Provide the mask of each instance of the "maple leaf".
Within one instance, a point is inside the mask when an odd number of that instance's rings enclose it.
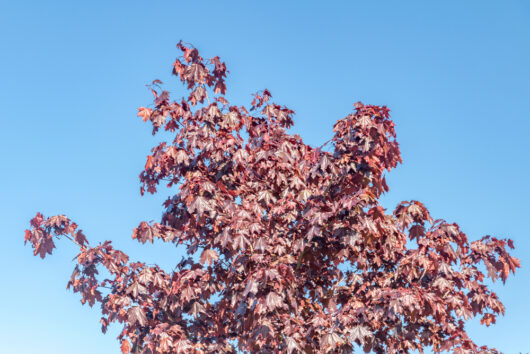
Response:
[[[306,237],[309,241],[312,240],[313,237],[316,236],[320,235],[321,231],[320,227],[316,226],[312,225],[314,226],[311,226],[306,235]]]
[[[234,250],[245,250],[246,246],[248,243],[248,239],[246,238],[242,235],[238,235],[233,239],[232,246]]]
[[[194,63],[189,66],[185,69],[184,76],[188,83],[197,83],[201,84],[204,82],[205,72],[204,68],[199,64],[198,63]]]
[[[147,108],[143,107],[139,107],[141,108],[138,108],[138,116],[141,117],[144,122],[146,122],[150,117],[153,111],[154,110]]]
[[[337,332],[333,332],[324,335],[321,340],[322,346],[322,347],[326,349],[326,353],[327,352],[331,351],[339,346],[344,343],[344,341]]]
[[[255,250],[262,251],[262,252],[266,250],[267,246],[267,243],[265,238],[261,237],[257,239],[256,240],[253,246]]]
[[[124,338],[121,342],[121,346],[120,347],[121,351],[123,354],[127,354],[130,353],[131,349],[131,347],[129,341],[125,339]]]
[[[189,341],[185,339],[179,339],[174,345],[175,354],[176,353],[188,353],[191,348],[191,345]]]
[[[199,103],[203,103],[205,98],[207,98],[207,94],[206,89],[202,86],[198,86],[190,95],[190,101],[192,105],[196,105],[199,101]]]
[[[79,230],[75,233],[74,239],[76,242],[82,246],[86,245],[88,242],[85,236],[82,232],[83,231]]]
[[[262,201],[262,200],[267,204],[269,204],[276,201],[276,199],[271,191],[267,190],[263,190],[258,193],[258,201]]]
[[[128,322],[132,325],[136,324],[137,322],[140,326],[144,326],[147,322],[147,318],[143,310],[138,306],[132,306],[128,311]]]
[[[145,165],[145,169],[150,169],[153,165],[153,156],[149,155],[148,157],[147,155],[147,161]]]
[[[145,269],[139,274],[138,279],[138,281],[142,284],[146,285],[153,279],[153,275],[151,273],[150,269]]]
[[[363,343],[365,338],[370,338],[374,335],[373,334],[367,327],[360,325],[359,326],[355,326],[351,328],[348,332],[348,339],[353,342],[353,341],[357,341],[361,343]]]
[[[496,316],[490,313],[486,313],[482,318],[480,321],[481,324],[486,324],[484,325],[488,326],[496,322]]]
[[[24,244],[26,244],[28,240],[30,240],[32,236],[33,236],[31,231],[29,230],[25,230]]]
[[[35,250],[34,251],[34,255],[35,255],[39,254],[41,258],[45,258],[46,254],[52,254],[52,250],[56,247],[51,237],[43,237],[38,240],[38,241],[34,243]]]
[[[258,282],[253,279],[250,279],[247,283],[245,289],[243,293],[243,296],[246,297],[249,293],[254,294],[256,294],[258,290]]]
[[[182,299],[187,302],[195,298],[195,292],[192,288],[188,286],[189,287],[184,288],[181,293],[182,295]]]
[[[211,209],[210,204],[208,200],[204,197],[203,196],[199,196],[195,198],[195,199],[189,206],[189,211],[191,212],[195,212],[195,211],[200,214],[202,214],[206,211],[212,210]]]
[[[43,215],[42,214],[38,212],[34,218],[30,220],[30,224],[35,228],[39,228],[45,220]]]
[[[146,293],[147,291],[145,287],[138,282],[134,282],[127,288],[126,293],[131,295],[133,298],[137,298],[139,294]]]
[[[133,238],[135,238],[144,243],[147,241],[151,241],[152,242],[154,238],[154,232],[151,226],[145,222],[141,222],[138,228],[135,229],[133,234]]]
[[[181,149],[178,149],[175,157],[177,163],[182,163],[186,165],[188,165],[189,157],[185,150]]]
[[[223,80],[219,80],[216,84],[214,90],[215,94],[223,94],[223,96],[226,92],[226,86]]]
[[[291,337],[287,337],[286,339],[287,347],[287,353],[290,354],[294,352],[300,351],[301,352],[302,350],[298,343],[295,339]]]
[[[196,301],[192,304],[190,313],[196,318],[197,318],[199,313],[201,313],[205,312],[204,307],[204,306],[197,301]]]
[[[222,233],[218,236],[216,237],[216,241],[223,247],[227,247],[227,246],[232,240],[232,238],[230,232],[228,228],[225,228]]]
[[[214,261],[219,259],[218,253],[214,250],[210,249],[207,249],[203,251],[200,258],[200,262],[203,264],[208,263],[206,264],[211,265],[213,262]]]
[[[409,231],[410,239],[412,240],[419,237],[424,235],[425,233],[425,227],[421,225],[412,225]]]
[[[267,296],[265,302],[266,306],[268,307],[270,311],[273,311],[275,308],[282,307],[283,303],[282,299],[278,294],[274,292],[270,292]]]
[[[162,352],[171,352],[171,350],[173,346],[173,342],[171,336],[166,333],[161,333],[159,337],[159,350]]]

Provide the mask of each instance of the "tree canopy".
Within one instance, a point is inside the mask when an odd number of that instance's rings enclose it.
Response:
[[[318,148],[305,144],[300,136],[287,132],[293,124],[294,111],[273,101],[268,89],[255,93],[250,107],[230,105],[225,96],[227,68],[218,56],[205,60],[193,46],[180,42],[177,47],[182,53],[173,64],[173,72],[186,87],[190,95],[174,101],[158,79],[149,86],[155,103],[138,109],[138,116],[152,124],[154,134],[164,129],[173,137],[153,148],[140,175],[141,193],[156,193],[160,186],[174,187],[179,191],[166,200],[160,222],[141,222],[131,236],[143,244],[157,239],[185,248],[187,253],[171,272],[134,260],[108,242],[91,246],[80,228],[64,214],[47,218],[39,213],[31,220],[31,227],[24,235],[42,259],[53,251],[56,239],[67,238],[79,247],[77,263],[67,286],[80,294],[82,304],[101,304],[103,333],[111,323],[118,322],[123,328],[119,336],[123,353],[237,352],[337,353],[352,352],[356,346],[378,353],[407,352],[431,347],[436,352],[449,350],[456,353],[498,352],[475,344],[465,331],[465,321],[477,316],[488,327],[505,308],[488,286],[486,278],[504,280],[519,267],[519,261],[508,253],[513,241],[487,236],[472,242],[456,224],[432,218],[426,207],[418,201],[402,201],[392,213],[387,213],[378,200],[388,189],[384,175],[402,161],[388,107],[355,103],[353,112],[336,122],[332,139]],[[106,279],[98,273],[105,268]]]

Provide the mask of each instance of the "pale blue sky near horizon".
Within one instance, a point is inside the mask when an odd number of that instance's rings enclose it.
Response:
[[[136,117],[137,107],[152,103],[146,84],[159,77],[178,98],[185,92],[170,72],[180,39],[194,44],[205,57],[219,55],[229,68],[228,96],[233,104],[249,104],[253,92],[268,87],[275,101],[296,110],[294,131],[315,146],[331,138],[333,123],[351,112],[354,101],[389,106],[395,123],[404,163],[386,177],[391,190],[381,201],[390,212],[400,200],[417,199],[426,204],[434,217],[458,223],[472,240],[487,234],[512,238],[523,267],[503,285],[498,282],[492,286],[506,306],[506,315],[491,327],[480,326],[476,319],[467,325],[472,339],[508,353],[530,352],[530,307],[528,294],[530,281],[529,203],[530,147],[530,1],[339,1],[335,2],[165,1],[0,1],[0,157],[0,184],[4,186],[0,206],[3,245],[0,249],[0,315],[0,353],[119,353],[117,325],[106,336],[100,332],[99,307],[81,306],[78,295],[64,289],[74,265],[75,247],[60,241],[54,254],[45,260],[32,256],[31,247],[22,245],[24,230],[37,210],[48,216],[65,213],[79,224],[92,244],[108,239],[135,259],[156,262],[169,270],[182,255],[170,245],[141,245],[130,239],[131,231],[142,220],[158,220],[167,194],[162,188],[160,195],[140,197],[138,176],[156,139],[151,136],[149,126]]]

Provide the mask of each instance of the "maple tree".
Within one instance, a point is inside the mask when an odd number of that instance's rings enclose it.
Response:
[[[189,89],[189,96],[173,102],[158,79],[149,86],[154,96],[154,106],[139,108],[139,117],[152,123],[153,134],[164,128],[174,138],[153,148],[140,175],[141,192],[156,193],[160,185],[176,186],[179,192],[166,200],[160,223],[141,222],[131,237],[143,243],[156,239],[182,246],[188,251],[172,272],[131,260],[108,241],[92,247],[75,223],[63,215],[46,218],[38,212],[24,238],[42,258],[53,251],[56,238],[68,238],[79,247],[76,266],[67,286],[80,293],[82,304],[101,304],[103,333],[113,321],[123,324],[119,337],[122,353],[207,352],[352,352],[356,345],[377,353],[398,353],[430,347],[436,352],[450,350],[457,353],[498,352],[475,344],[465,332],[465,322],[478,315],[485,326],[494,323],[498,314],[504,314],[504,306],[485,283],[487,278],[504,280],[519,267],[519,261],[507,253],[506,246],[513,248],[513,241],[487,236],[471,242],[458,225],[433,219],[424,205],[417,201],[403,202],[389,215],[377,200],[388,189],[384,174],[402,161],[388,107],[355,103],[353,112],[335,124],[333,137],[328,143],[332,152],[304,144],[300,136],[288,134],[294,111],[272,102],[268,89],[255,94],[250,109],[229,104],[225,97],[227,66],[217,57],[205,60],[193,46],[179,43],[182,54],[173,64],[173,72]],[[102,267],[110,276],[106,279],[97,279]]]

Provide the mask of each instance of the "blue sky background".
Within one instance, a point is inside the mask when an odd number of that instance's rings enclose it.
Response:
[[[137,107],[151,103],[151,96],[144,85],[158,77],[179,97],[184,91],[176,79],[169,76],[179,39],[195,44],[207,58],[219,54],[231,72],[228,82],[231,103],[248,104],[252,93],[265,87],[271,90],[275,100],[297,111],[293,131],[315,146],[331,138],[332,123],[350,113],[354,101],[390,106],[395,121],[404,163],[387,176],[391,190],[382,202],[390,211],[402,199],[417,199],[428,205],[434,217],[458,222],[472,240],[488,234],[513,237],[523,268],[504,285],[493,284],[508,310],[495,326],[485,328],[472,321],[468,330],[477,343],[495,346],[507,353],[530,352],[530,306],[528,298],[530,275],[529,208],[530,142],[530,1],[345,1],[341,2],[231,1],[4,1],[0,2],[0,171],[0,214],[2,245],[0,249],[0,353],[118,353],[117,327],[104,336],[100,331],[99,309],[80,305],[79,296],[65,290],[76,252],[68,242],[60,242],[53,256],[44,261],[32,255],[31,247],[23,247],[23,232],[37,210],[48,216],[64,213],[77,222],[93,244],[108,239],[135,259],[147,260],[171,269],[181,254],[167,245],[141,246],[130,239],[131,231],[142,220],[158,220],[166,194],[140,198],[138,176],[155,141],[148,126],[135,116]]]

